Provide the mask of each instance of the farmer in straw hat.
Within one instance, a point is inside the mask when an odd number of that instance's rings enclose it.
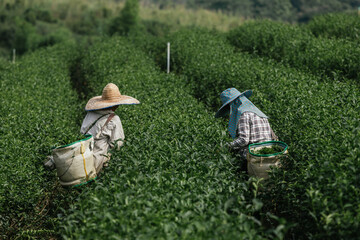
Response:
[[[242,157],[242,158],[246,159],[248,145],[253,143],[269,141],[276,137],[271,128],[267,116],[254,105],[248,98],[252,95],[251,89],[241,93],[235,88],[228,88],[221,93],[220,97],[223,104],[215,115],[216,118],[225,116],[230,113],[230,118],[228,126],[228,130],[233,140],[229,145],[229,148],[233,150],[238,150]]]
[[[125,137],[121,121],[118,115],[113,112],[121,105],[126,105],[139,104],[140,102],[135,98],[121,94],[117,86],[113,83],[109,83],[104,88],[101,96],[97,96],[90,99],[85,106],[87,113],[83,121],[80,132],[83,134],[90,134],[94,136],[95,143],[94,146],[94,160],[97,173],[101,170],[103,166],[107,166],[110,156],[108,153],[109,148],[114,148],[115,146],[118,151],[123,144],[123,142]]]
[[[118,151],[123,144],[123,142],[125,137],[121,121],[118,115],[115,114],[115,110],[121,105],[126,105],[139,104],[140,102],[135,98],[121,94],[117,86],[113,83],[109,83],[104,88],[101,96],[97,96],[90,99],[85,106],[87,113],[82,123],[80,131],[83,134],[90,134],[94,136],[94,146],[93,155],[95,164],[96,172],[99,173],[103,166],[107,166],[110,156],[109,149],[115,147]],[[54,163],[51,158],[45,165],[48,168],[55,168]]]

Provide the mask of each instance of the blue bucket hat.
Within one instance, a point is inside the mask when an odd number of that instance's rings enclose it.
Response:
[[[241,93],[235,88],[229,88],[225,90],[219,95],[223,104],[217,112],[216,111],[215,117],[217,118],[222,117],[228,114],[229,110],[229,109],[227,106],[238,97],[243,95],[248,98],[252,95],[252,90],[247,90]]]

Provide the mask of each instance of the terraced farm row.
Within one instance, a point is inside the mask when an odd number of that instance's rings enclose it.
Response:
[[[254,22],[249,22],[228,33],[228,40],[240,50],[272,58],[278,61],[300,69],[308,70],[315,74],[320,74],[329,77],[333,81],[343,81],[346,79],[352,79],[355,84],[359,84],[359,77],[358,64],[360,60],[360,51],[359,44],[355,41],[349,41],[341,39],[316,38],[308,28],[269,21],[256,21]]]
[[[82,61],[83,82],[76,84],[89,87],[83,90],[91,96],[98,94],[106,83],[115,82],[124,94],[135,95],[143,104],[139,106],[120,109],[127,139],[126,145],[120,153],[114,153],[114,159],[100,180],[81,189],[63,189],[56,183],[55,174],[47,172],[42,165],[52,146],[68,143],[77,140],[84,102],[79,100],[76,91],[72,89],[69,69],[79,64],[74,61],[80,57],[72,44],[45,49],[25,57],[17,65],[2,67],[1,78],[2,89],[9,95],[2,95],[2,153],[6,160],[2,166],[1,201],[1,236],[5,238],[53,237],[85,239],[100,235],[115,238],[120,236],[142,238],[155,237],[207,238],[215,236],[222,238],[240,236],[256,239],[282,237],[285,231],[275,216],[258,214],[262,206],[257,196],[257,183],[239,171],[238,160],[223,147],[227,139],[222,121],[215,120],[212,113],[190,95],[184,79],[162,74],[151,60],[124,39],[114,39],[108,42],[94,46]],[[263,221],[275,226],[262,225]]]
[[[62,197],[65,193],[55,184],[55,174],[47,172],[42,165],[52,146],[70,141],[78,136],[78,124],[81,118],[80,106],[76,91],[72,90],[69,71],[69,67],[74,58],[75,44],[69,43],[64,45],[38,51],[25,57],[15,65],[4,64],[0,74],[1,93],[0,98],[0,131],[1,135],[0,142],[0,153],[1,157],[0,174],[0,238],[4,239],[15,238],[25,238],[32,235],[54,234],[53,227],[56,223],[56,213],[59,209]],[[44,225],[53,230],[44,229]]]
[[[235,49],[227,43],[224,37],[207,31],[184,30],[174,34],[167,39],[172,45],[172,67],[178,74],[186,76],[192,89],[193,94],[210,106],[220,106],[218,94],[223,90],[229,87],[235,87],[242,91],[248,89],[254,89],[253,102],[267,113],[271,117],[270,121],[279,137],[290,145],[290,154],[292,158],[288,161],[287,166],[279,171],[274,172],[272,179],[274,187],[265,193],[262,197],[266,209],[271,209],[277,215],[282,217],[295,224],[289,234],[297,239],[304,238],[322,239],[327,238],[345,239],[354,238],[359,235],[356,230],[359,226],[359,180],[358,182],[360,153],[358,136],[360,131],[359,118],[359,106],[360,94],[357,88],[350,83],[327,80],[322,77],[284,66],[268,59],[263,59],[243,53],[234,53]]]
[[[263,22],[253,27],[262,36],[258,46],[255,40],[247,50],[267,57],[261,58],[254,54],[242,53],[229,43],[229,39],[243,39],[234,44],[244,44],[245,39],[249,39],[251,23],[226,36],[213,31],[186,29],[176,32],[164,39],[145,37],[131,39],[114,37],[95,44],[80,53],[72,43],[41,50],[26,56],[18,63],[10,66],[0,62],[1,105],[0,132],[0,152],[3,157],[0,174],[0,238],[53,237],[67,239],[89,239],[100,236],[107,239],[137,238],[228,239],[357,239],[360,220],[359,179],[360,146],[358,137],[360,132],[359,113],[360,94],[357,87],[356,56],[348,51],[345,55],[330,53],[321,56],[328,43],[339,53],[352,44],[348,41],[328,40],[322,41],[295,28]],[[85,103],[84,99],[100,94],[103,87],[110,82],[117,84],[122,94],[134,96],[142,103],[137,106],[121,106],[117,111],[123,123],[126,139],[125,146],[118,152],[114,152],[110,165],[97,181],[78,189],[63,189],[57,184],[54,172],[45,171],[42,164],[51,147],[77,140]],[[289,144],[290,157],[281,169],[273,170],[270,181],[273,187],[258,192],[259,182],[246,176],[235,153],[229,153],[225,145],[230,139],[226,131],[228,122],[214,118],[214,113],[221,104],[219,94],[228,87],[235,87],[240,90],[252,89],[254,93],[251,100],[270,117],[270,122],[280,139]],[[164,64],[166,41],[172,42],[171,69],[175,74],[165,74],[154,63]],[[304,38],[318,44],[314,51],[304,56],[301,50]],[[290,34],[295,40],[288,46]],[[80,97],[74,86],[84,94]],[[334,66],[327,60],[333,58]],[[302,68],[305,62],[309,64],[307,68]],[[348,55],[349,63],[343,61]]]
[[[360,19],[358,13],[354,14],[342,13],[332,13],[330,14],[320,15],[315,17],[308,23],[304,27],[310,30],[315,36],[319,37],[323,37],[333,39],[345,39],[350,41],[359,42],[360,23]]]
[[[106,83],[112,82],[118,85],[122,94],[134,96],[142,103],[137,106],[122,106],[118,112],[125,128],[126,143],[120,152],[114,152],[113,158],[102,179],[95,184],[93,190],[82,194],[78,202],[71,206],[61,227],[64,239],[88,239],[98,235],[108,239],[160,239],[176,238],[187,239],[206,239],[213,238],[222,239],[237,238],[252,239],[281,238],[286,230],[274,221],[274,227],[262,225],[259,213],[262,205],[257,197],[256,182],[247,179],[245,175],[239,172],[238,160],[228,152],[224,145],[228,139],[223,122],[215,119],[212,112],[207,111],[204,106],[189,94],[185,79],[161,73],[152,60],[125,39],[115,38],[93,46],[85,55],[82,62],[82,70],[90,95],[98,95]]]

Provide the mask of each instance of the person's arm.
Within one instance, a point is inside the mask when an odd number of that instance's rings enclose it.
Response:
[[[239,149],[244,147],[248,145],[250,137],[250,127],[251,121],[248,114],[245,113],[241,115],[241,116],[238,123],[238,135],[236,139],[230,143],[229,142],[229,147],[232,149]]]

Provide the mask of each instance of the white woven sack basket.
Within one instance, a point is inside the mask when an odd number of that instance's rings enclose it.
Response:
[[[269,141],[267,142],[257,143],[249,145],[247,156],[247,164],[248,174],[255,177],[259,178],[268,179],[269,177],[268,173],[271,169],[271,167],[281,167],[281,158],[288,153],[288,147],[286,143],[279,141]],[[283,150],[277,153],[271,154],[255,154],[254,152],[261,149],[266,148],[273,146],[274,145],[278,146]]]
[[[72,186],[82,184],[95,179],[96,177],[96,172],[93,155],[94,139],[92,135],[85,135],[86,138],[72,143],[67,145],[61,146],[53,149],[52,153],[60,183],[61,185],[66,186]]]

